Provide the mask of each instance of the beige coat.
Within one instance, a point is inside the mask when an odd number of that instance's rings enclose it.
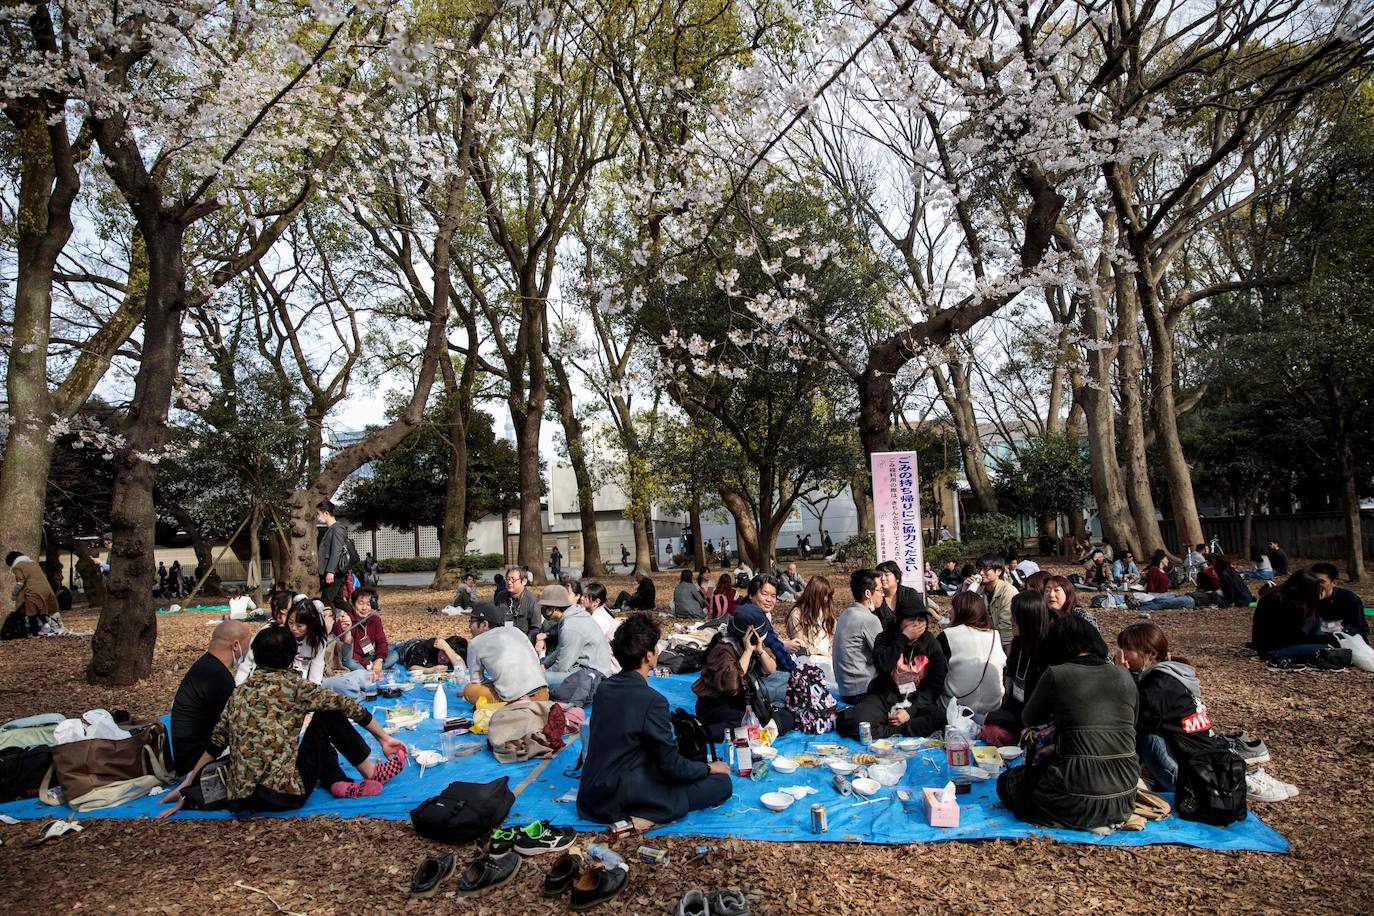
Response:
[[[37,562],[27,557],[20,557],[11,568],[19,589],[15,602],[16,609],[21,609],[31,616],[36,614],[49,615],[58,613],[58,606],[56,596],[41,567]]]
[[[1004,577],[998,580],[996,586],[990,590],[984,586],[983,590],[994,625],[1000,636],[1004,648],[1010,644],[1012,637],[1011,601],[1019,591]]]

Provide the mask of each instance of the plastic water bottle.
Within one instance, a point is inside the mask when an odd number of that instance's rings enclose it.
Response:
[[[628,867],[621,856],[614,851],[602,844],[592,844],[587,848],[587,853],[590,858],[601,862],[606,869],[621,868],[628,871]]]
[[[442,681],[436,684],[435,693],[432,710],[432,716],[434,720],[442,725],[443,721],[447,718],[447,713],[448,709],[446,695]]]
[[[747,735],[750,744],[755,744],[760,741],[761,731],[759,720],[752,709],[752,705],[746,705],[746,711],[742,719],[741,724]]]

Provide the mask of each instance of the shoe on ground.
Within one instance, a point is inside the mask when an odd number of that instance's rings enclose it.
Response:
[[[683,895],[675,912],[675,916],[711,916],[705,893],[699,888],[692,888]]]
[[[500,856],[513,850],[516,838],[519,834],[515,828],[499,827],[492,831],[485,844],[485,851],[491,856]]]
[[[750,912],[747,901],[743,893],[737,890],[714,890],[708,896],[708,902],[711,916],[749,916]]]
[[[439,856],[426,857],[415,870],[410,887],[410,897],[415,898],[426,898],[431,896],[437,891],[440,884],[455,870],[455,856],[451,853],[446,853]]]
[[[569,828],[556,827],[543,820],[536,820],[527,826],[517,829],[513,845],[514,851],[524,856],[530,856],[565,850],[571,846],[576,838],[576,831]]]
[[[1248,800],[1264,802],[1274,802],[1287,800],[1290,796],[1286,787],[1265,773],[1263,769],[1259,769],[1246,775]]]
[[[570,901],[571,909],[575,912],[580,912],[594,907],[610,900],[623,890],[628,881],[628,866],[622,865],[608,869],[593,861],[584,870],[572,886]]]
[[[1304,672],[1313,670],[1311,666],[1304,663],[1297,662],[1292,659],[1284,658],[1270,661],[1268,665],[1268,671],[1272,673],[1289,672]]]
[[[460,878],[457,893],[461,896],[473,896],[510,882],[519,870],[521,858],[512,852],[508,852],[502,855],[483,855],[471,863]]]
[[[1245,763],[1249,767],[1258,766],[1269,762],[1271,758],[1266,746],[1261,739],[1253,739],[1243,731],[1237,734],[1224,736],[1231,748]]]
[[[561,896],[574,884],[580,875],[583,867],[583,860],[581,854],[575,851],[566,852],[555,861],[552,867],[545,877],[542,890],[543,896],[549,898]]]

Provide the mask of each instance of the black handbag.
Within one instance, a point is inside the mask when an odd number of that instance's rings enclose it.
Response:
[[[0,750],[0,802],[36,798],[45,775],[52,766],[52,750],[46,744],[28,748],[11,747]]]
[[[502,823],[513,806],[515,797],[508,787],[508,777],[503,777],[483,784],[462,782],[451,782],[441,794],[425,801],[410,812],[413,826],[419,835],[434,841],[456,845],[474,841],[487,835]]]

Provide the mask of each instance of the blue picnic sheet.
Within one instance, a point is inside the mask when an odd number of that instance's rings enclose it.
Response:
[[[1171,817],[1147,824],[1143,831],[1119,831],[1108,836],[1036,827],[1016,820],[997,798],[994,778],[975,783],[969,794],[960,796],[960,825],[956,828],[931,828],[919,806],[920,789],[944,785],[943,753],[929,749],[910,759],[898,787],[880,789],[871,799],[841,796],[832,785],[829,769],[801,769],[791,775],[770,771],[761,782],[735,778],[735,796],[719,808],[693,812],[678,822],[651,830],[649,835],[697,836],[783,842],[843,842],[895,844],[1044,837],[1067,843],[1120,846],[1172,844],[1222,850],[1247,850],[1286,853],[1289,841],[1254,815],[1223,829]],[[578,818],[574,800],[578,780],[569,774],[577,764],[579,747],[576,737],[553,759],[502,765],[487,750],[428,769],[422,778],[418,766],[410,765],[375,798],[341,801],[318,789],[300,810],[258,816],[279,817],[329,816],[408,820],[410,810],[454,780],[482,782],[506,775],[518,795],[509,820],[522,823],[541,818],[586,832],[603,832],[606,825]],[[122,806],[76,815],[80,818],[147,819],[163,809],[156,798],[145,798]],[[693,708],[692,675],[650,679],[649,683],[666,696],[671,707]],[[763,793],[798,784],[818,789],[780,814],[767,810],[758,800]],[[856,751],[862,748],[833,734],[815,736],[792,733],[777,742],[779,753],[795,754],[821,743],[843,744]],[[439,724],[427,719],[413,729],[397,733],[410,746],[438,750],[440,737]],[[67,813],[32,800],[0,805],[0,812],[18,818],[47,818]],[[415,687],[399,700],[367,704],[376,712],[403,705],[424,706],[431,692]],[[826,806],[829,830],[822,835],[810,832],[810,806],[818,801]],[[226,812],[180,812],[172,819],[222,819],[237,816]],[[909,788],[918,803],[907,812],[894,796],[896,788]],[[449,687],[450,715],[465,714],[470,708]],[[480,736],[468,736],[461,740],[486,741]]]

